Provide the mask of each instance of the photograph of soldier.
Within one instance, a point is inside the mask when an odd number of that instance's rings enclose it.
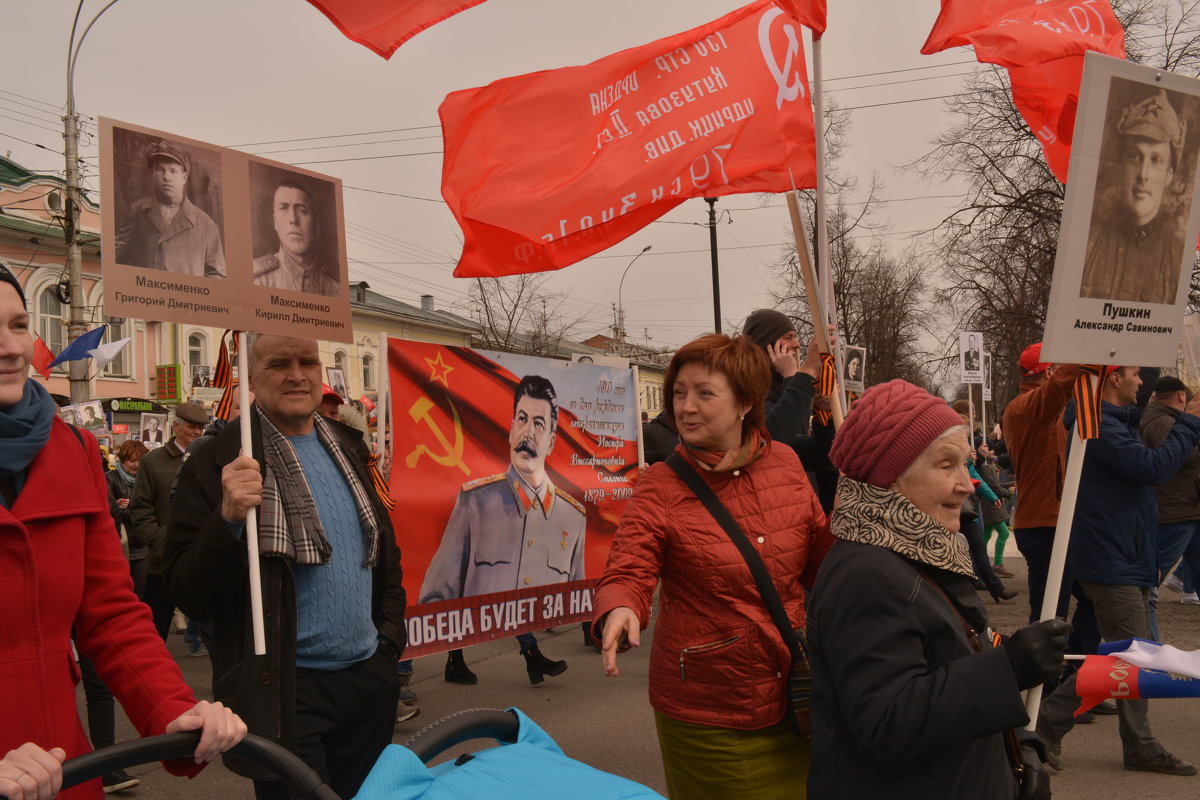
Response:
[[[972,334],[968,334],[967,345],[962,354],[962,370],[965,372],[976,372],[980,370],[981,366],[980,352],[976,341],[976,337]]]
[[[226,278],[221,196],[219,155],[200,148],[190,148],[165,138],[151,136],[114,126],[113,137],[116,214],[115,261],[120,264],[213,278]]]
[[[192,365],[192,387],[207,387],[211,386],[211,367],[203,365]]]
[[[142,413],[140,418],[141,440],[149,447],[154,447],[165,443],[164,431],[165,425],[165,415]]]
[[[1174,305],[1179,288],[1196,162],[1194,124],[1200,112],[1194,97],[1114,76],[1110,88],[1080,293],[1081,297]]]
[[[60,409],[60,416],[66,423],[77,427],[79,424],[78,416],[74,407],[67,406]]]
[[[582,503],[554,485],[546,471],[546,459],[555,445],[558,408],[554,387],[544,376],[523,376],[515,391],[509,438],[509,466],[505,472],[463,483],[437,550],[426,573],[420,590],[419,603],[431,602],[583,579],[586,513]]]
[[[342,296],[342,279],[338,256],[335,187],[332,183],[251,160],[249,169],[252,210],[251,220],[253,252],[259,254],[253,261],[254,284],[336,298]]]
[[[330,367],[326,369],[331,390],[341,398],[343,402],[348,402],[349,398],[344,375],[343,370],[339,368]]]

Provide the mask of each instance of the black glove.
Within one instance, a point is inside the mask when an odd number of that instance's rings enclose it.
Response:
[[[1020,689],[1026,690],[1055,678],[1060,674],[1067,645],[1067,637],[1070,627],[1065,621],[1055,618],[1022,628],[1009,637],[1004,646]]]

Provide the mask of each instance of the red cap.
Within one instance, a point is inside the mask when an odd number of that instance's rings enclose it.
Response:
[[[1051,364],[1041,362],[1041,357],[1042,343],[1038,342],[1029,346],[1024,350],[1019,358],[1019,366],[1023,376],[1033,376],[1039,374],[1047,369]]]
[[[326,400],[332,400],[336,401],[336,404],[343,404],[344,400],[327,384],[322,384],[322,403]]]
[[[829,456],[834,465],[849,478],[887,489],[939,435],[950,429],[963,424],[962,419],[945,401],[906,381],[897,379],[871,388],[855,403],[837,432]]]

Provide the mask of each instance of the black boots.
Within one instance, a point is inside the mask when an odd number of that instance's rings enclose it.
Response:
[[[445,671],[445,681],[465,685],[473,685],[477,683],[477,676],[466,666],[462,649],[449,651]]]
[[[545,675],[557,676],[565,672],[568,666],[564,660],[553,661],[543,655],[536,644],[529,649],[521,651],[521,655],[525,658],[530,683],[535,685],[542,682]]]

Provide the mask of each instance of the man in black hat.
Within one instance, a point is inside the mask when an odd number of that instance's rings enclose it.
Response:
[[[186,188],[191,168],[190,156],[175,143],[162,139],[151,141],[145,156],[154,195],[134,201],[124,216],[116,240],[116,261],[121,264],[207,277],[226,278],[225,259],[219,230],[212,218],[188,200]]]
[[[1181,469],[1164,483],[1155,487],[1157,510],[1158,577],[1160,586],[1176,563],[1183,558],[1180,570],[1192,583],[1200,576],[1200,470],[1200,449],[1193,451]],[[1155,384],[1153,397],[1142,414],[1139,431],[1142,441],[1150,447],[1156,447],[1164,440],[1192,396],[1192,392],[1178,377],[1164,374]],[[1158,642],[1157,596],[1151,596],[1150,637]]]

